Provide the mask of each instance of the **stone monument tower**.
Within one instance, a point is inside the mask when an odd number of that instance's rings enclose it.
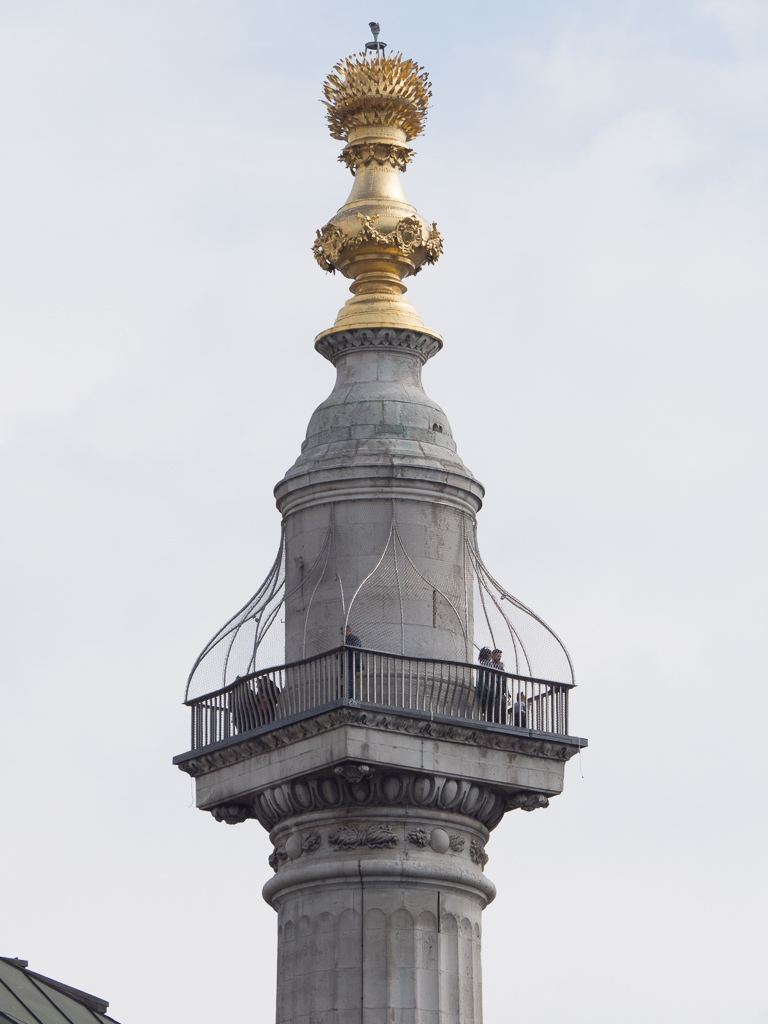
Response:
[[[405,280],[439,259],[443,243],[439,232],[406,201],[400,178],[414,155],[409,143],[422,132],[431,92],[426,73],[414,61],[387,55],[374,24],[374,40],[361,55],[339,61],[324,85],[330,135],[344,143],[340,158],[355,180],[343,207],[318,231],[313,250],[320,267],[350,279],[352,295],[331,327],[317,335],[314,348],[337,368],[336,387],[311,417],[300,456],[274,490],[283,528],[277,560],[253,599],[216,634],[192,668],[185,699],[192,712],[192,748],[174,761],[196,780],[197,806],[230,825],[254,819],[269,831],[274,848],[263,896],[278,914],[277,1024],[480,1024],[481,1008],[481,912],[496,893],[485,871],[489,835],[507,811],[541,809],[562,789],[565,762],[586,742],[568,734],[568,707],[573,678],[569,656],[551,628],[494,580],[480,556],[475,522],[485,491],[458,456],[448,419],[422,388],[422,366],[444,346],[441,336],[425,325],[405,295]]]

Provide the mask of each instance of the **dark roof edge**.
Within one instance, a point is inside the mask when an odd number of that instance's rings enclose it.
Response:
[[[70,997],[77,1002],[98,1013],[105,1014],[109,1005],[108,1001],[96,996],[19,966],[19,961],[12,958],[0,957],[5,962],[21,970],[31,977]]]

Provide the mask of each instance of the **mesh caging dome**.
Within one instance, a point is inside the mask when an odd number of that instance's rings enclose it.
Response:
[[[432,627],[443,637],[440,657],[460,662],[476,662],[481,648],[501,649],[506,672],[553,682],[573,683],[573,667],[565,646],[545,621],[501,586],[488,571],[479,553],[475,517],[444,505],[439,510],[444,532],[457,540],[453,557],[443,560],[424,556],[424,532],[438,529],[425,521],[426,510],[421,502],[357,501],[353,503],[356,528],[379,524],[378,543],[369,555],[351,564],[343,557],[348,548],[350,502],[333,503],[313,509],[314,527],[323,538],[317,557],[303,569],[300,582],[290,585],[291,573],[286,574],[286,523],[282,528],[278,553],[267,577],[252,599],[218,631],[197,659],[189,676],[185,700],[192,700],[230,685],[240,677],[332,650],[342,643],[341,633],[349,625],[365,649],[417,657],[433,655],[423,644]],[[290,657],[286,660],[286,617],[294,607],[300,607],[299,621],[293,623]],[[301,588],[302,597],[298,605],[294,598]]]

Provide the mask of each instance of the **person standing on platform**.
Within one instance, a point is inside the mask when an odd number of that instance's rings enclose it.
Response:
[[[355,673],[361,668],[361,655],[359,651],[348,650],[346,653],[347,673],[347,695],[349,699],[354,699],[354,685]],[[362,645],[360,637],[353,632],[351,626],[348,625],[341,630],[345,647],[350,648],[361,648]]]

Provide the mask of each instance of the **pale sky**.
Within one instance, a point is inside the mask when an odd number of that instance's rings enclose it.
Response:
[[[765,341],[768,264],[768,4],[763,0],[550,0],[497,2],[261,3],[251,0],[0,1],[2,369],[0,437],[4,623],[1,955],[28,958],[31,968],[105,997],[120,1024],[273,1019],[276,917],[261,897],[271,843],[255,821],[231,828],[192,808],[190,780],[170,764],[189,744],[183,683],[199,650],[267,575],[280,535],[272,488],[296,457],[310,414],[333,386],[333,369],[311,346],[347,297],[344,279],[322,275],[309,251],[315,233],[345,200],[352,182],[324,125],[320,84],[337,59],[360,49],[375,18],[387,43],[426,66],[433,82],[434,104],[403,183],[408,197],[445,235],[445,256],[414,281],[408,295],[446,347],[424,370],[425,389],[447,412],[463,459],[488,489],[479,520],[480,547],[493,576],[550,622],[569,647],[577,672],[571,726],[591,747],[568,766],[565,792],[546,811],[510,813],[491,837],[487,873],[500,892],[483,917],[486,1024],[757,1024],[768,1021],[765,958],[766,497]]]

